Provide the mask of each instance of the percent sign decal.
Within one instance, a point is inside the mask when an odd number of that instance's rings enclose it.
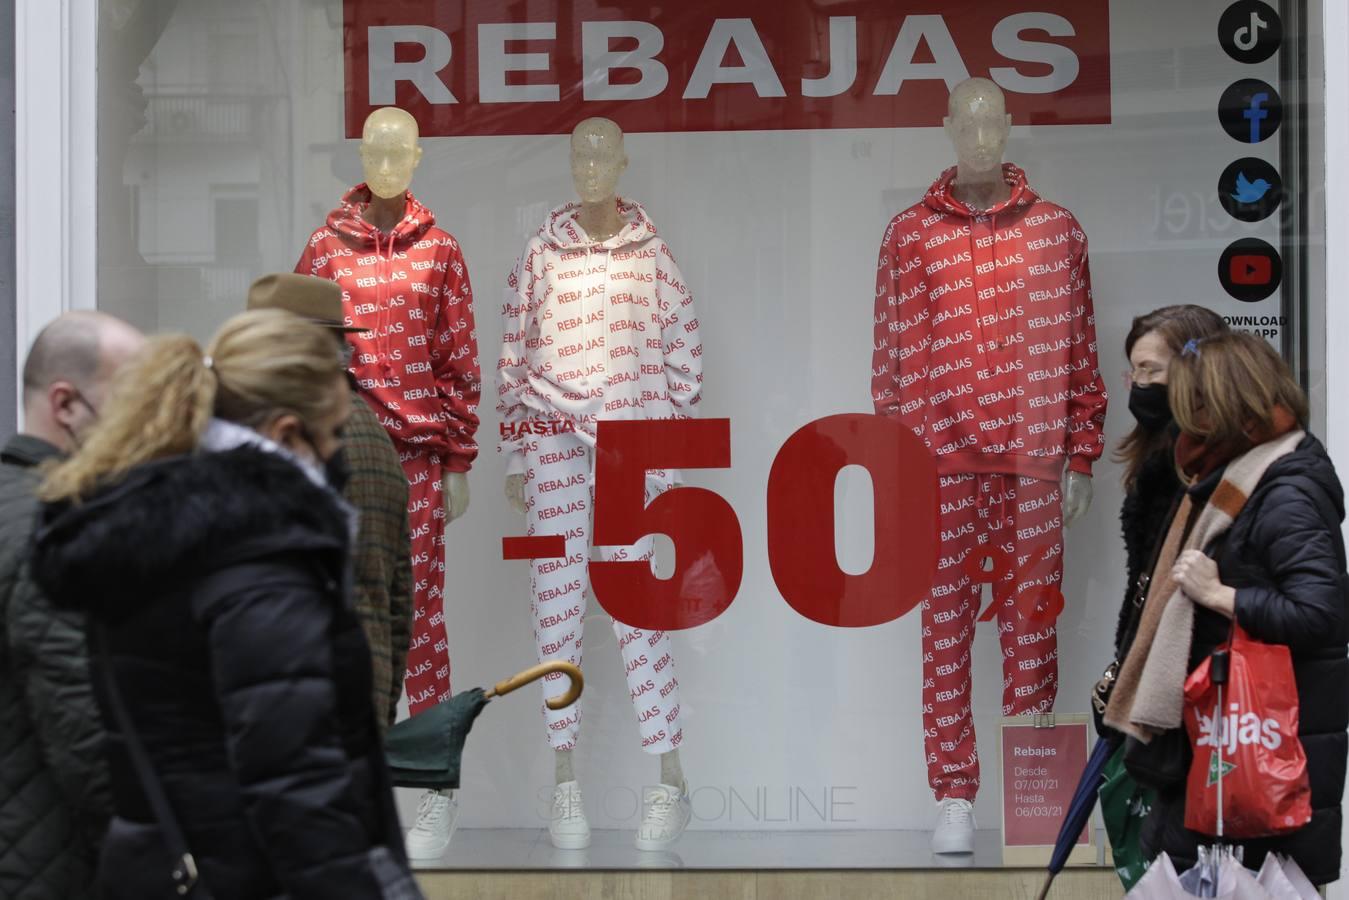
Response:
[[[869,414],[839,414],[815,420],[793,434],[775,456],[768,478],[768,553],[773,579],[786,602],[804,617],[829,626],[868,627],[896,620],[920,604],[930,591],[938,558],[938,481],[934,460],[918,438],[900,422]],[[743,576],[743,538],[737,514],[725,498],[706,488],[678,486],[645,503],[646,473],[654,469],[730,468],[730,419],[599,421],[597,428],[593,543],[602,546],[630,545],[650,534],[664,534],[675,544],[676,570],[669,579],[657,578],[646,560],[588,562],[595,598],[613,618],[637,628],[672,631],[703,625],[725,612],[736,598]],[[840,569],[834,545],[834,487],[839,472],[848,465],[862,466],[872,477],[875,538],[872,567],[853,576]],[[1014,567],[1009,554],[990,546],[965,562],[972,582],[993,584],[994,598],[979,621],[990,621],[1004,603],[1035,604],[1022,614],[1032,621],[1053,621],[1063,608],[1062,594],[1050,583],[1028,592],[1016,592],[1016,581],[1033,577],[1035,568]],[[503,537],[503,559],[549,559],[566,556],[564,535]]]

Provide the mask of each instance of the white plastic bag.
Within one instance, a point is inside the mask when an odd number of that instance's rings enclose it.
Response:
[[[1265,888],[1275,900],[1320,900],[1320,896],[1297,864],[1290,858],[1277,857],[1272,853],[1267,855],[1257,879],[1261,886]]]
[[[1196,895],[1187,891],[1183,885],[1182,876],[1178,875],[1169,856],[1163,852],[1127,896],[1128,900],[1189,900]],[[1219,864],[1216,898],[1220,900],[1271,900],[1271,895],[1250,872],[1234,859],[1225,856]]]
[[[1181,886],[1180,879],[1169,856],[1164,851],[1153,862],[1146,872],[1127,895],[1127,900],[1187,900],[1191,895],[1187,894]]]

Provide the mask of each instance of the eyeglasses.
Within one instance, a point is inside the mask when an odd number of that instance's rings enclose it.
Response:
[[[1136,384],[1143,385],[1159,383],[1166,375],[1166,367],[1144,365],[1123,371],[1120,376],[1125,385],[1126,389]]]

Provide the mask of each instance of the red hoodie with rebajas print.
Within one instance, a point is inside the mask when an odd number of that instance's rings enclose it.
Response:
[[[1064,465],[1087,476],[1104,448],[1103,425],[1108,398],[1099,371],[1086,236],[1070,211],[1040,198],[1027,184],[1024,171],[1007,163],[1002,173],[1012,192],[1008,200],[988,211],[974,211],[953,196],[954,168],[944,173],[920,203],[897,215],[888,226],[880,249],[875,298],[872,391],[876,414],[898,418],[924,441],[935,457],[939,474],[999,473],[1046,479],[1060,478]]]
[[[355,348],[351,367],[363,393],[400,449],[421,448],[442,454],[446,471],[467,472],[478,452],[475,436],[479,422],[480,374],[470,278],[458,243],[448,232],[436,227],[434,214],[407,192],[405,215],[389,234],[384,234],[361,217],[372,196],[364,183],[350,190],[327,218],[327,225],[314,231],[294,271],[327,278],[341,284],[347,326],[366,326],[369,330],[347,336]]]

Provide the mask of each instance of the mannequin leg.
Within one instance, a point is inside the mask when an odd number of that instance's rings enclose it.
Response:
[[[554,751],[555,765],[555,784],[562,784],[576,780],[573,763],[573,751],[569,749],[558,749]]]
[[[678,747],[683,739],[678,691],[679,684],[674,671],[674,664],[668,633],[661,631],[643,631],[615,621],[613,627],[621,648],[630,696],[638,721],[642,749],[648,754],[663,754]]]
[[[670,640],[666,632],[636,629],[615,620],[612,624],[621,650],[630,696],[638,721],[642,749],[649,754],[664,754],[677,748],[683,741],[677,680]],[[650,536],[629,547],[602,547],[599,552],[600,558],[606,560],[619,559],[649,561],[654,557],[654,542]],[[665,486],[648,479],[646,497],[648,503],[665,490]],[[677,786],[683,782],[662,782]]]
[[[444,573],[444,535],[445,517],[441,491],[442,462],[437,454],[405,449],[399,455],[409,482],[409,520],[414,598],[414,614],[405,685],[412,715],[449,697],[450,691],[450,666],[443,603]]]
[[[924,743],[930,785],[938,801],[948,798],[974,800],[979,784],[979,765],[971,707],[971,652],[980,598],[980,586],[972,583],[963,570],[965,560],[977,547],[983,530],[978,495],[981,479],[973,475],[941,476],[939,494],[941,504],[939,565],[930,596],[922,603],[923,651],[923,709]]]
[[[590,525],[589,454],[581,442],[570,435],[541,436],[526,446],[528,465],[526,473],[527,535],[566,535],[566,557],[554,559],[536,559],[531,564],[531,609],[539,662],[562,660],[581,666]],[[541,704],[549,745],[555,750],[570,750],[575,747],[580,723],[580,704],[554,711]],[[543,699],[561,694],[566,687],[566,677],[555,673],[542,681]]]
[[[1062,495],[1060,482],[1025,478],[1007,480],[1011,497],[1006,505],[1007,512],[994,539],[1016,558],[1022,577],[1018,579],[1013,603],[1000,609],[998,619],[1004,669],[1003,715],[1015,715],[1052,711],[1056,697],[1058,653],[1055,624],[1051,621],[1032,621],[1025,614],[1045,586],[1061,588],[1063,573]],[[1025,598],[1023,602],[1015,603],[1016,598]]]
[[[674,749],[661,754],[660,759],[660,783],[665,785],[676,786],[684,785],[685,781],[678,749]]]

